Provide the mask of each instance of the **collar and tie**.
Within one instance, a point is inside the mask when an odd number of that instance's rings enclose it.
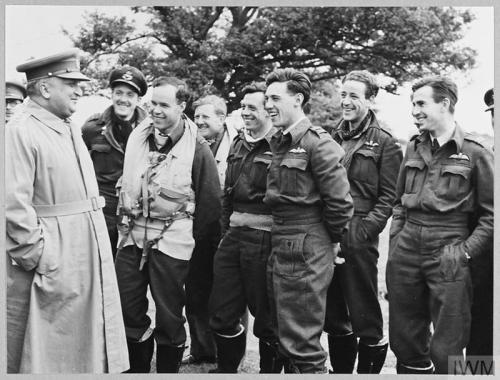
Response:
[[[438,149],[439,149],[440,145],[437,139],[435,138],[432,139],[431,148],[431,152],[433,156]]]

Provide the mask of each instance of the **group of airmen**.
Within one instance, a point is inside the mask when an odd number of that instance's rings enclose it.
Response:
[[[149,373],[156,345],[156,373],[177,373],[182,364],[217,363],[211,372],[236,373],[245,353],[249,311],[254,318],[253,332],[259,341],[260,373],[327,373],[327,356],[334,373],[352,373],[357,360],[357,373],[381,373],[389,344],[397,359],[397,373],[449,373],[451,358],[476,355],[492,355],[493,149],[488,140],[466,132],[453,120],[458,96],[456,84],[444,77],[429,77],[416,81],[411,89],[412,114],[419,132],[409,140],[404,157],[400,143],[379,123],[372,107],[379,89],[375,77],[367,71],[352,71],[343,78],[340,93],[343,119],[329,132],[312,124],[304,110],[310,101],[312,86],[307,74],[292,68],[276,69],[262,82],[251,83],[241,91],[241,116],[244,126],[239,131],[226,122],[226,102],[219,96],[207,95],[193,102],[194,122],[185,115],[191,95],[185,80],[161,75],[152,81],[147,111],[140,104],[149,87],[143,72],[129,65],[113,69],[109,76],[112,105],[78,126],[70,121],[82,92],[78,82],[90,80],[79,69],[78,49],[32,60],[16,67],[26,75],[27,87],[13,81],[6,84],[6,208],[8,373]],[[384,337],[377,269],[379,236],[392,216],[386,278],[389,304],[389,337]],[[148,288],[154,302],[155,318],[154,329],[149,315]],[[323,332],[327,332],[329,356],[319,341]],[[187,317],[191,352],[185,354],[187,336],[184,325]],[[484,97],[493,116],[493,90]]]

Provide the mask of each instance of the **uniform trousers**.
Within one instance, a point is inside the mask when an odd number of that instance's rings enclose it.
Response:
[[[213,283],[213,268],[214,256],[220,240],[220,228],[218,223],[215,223],[205,238],[197,240],[189,265],[189,269],[186,284],[186,316],[188,321],[190,332],[190,354],[197,358],[216,358],[216,345],[214,336],[209,324],[209,318],[208,303]]]
[[[233,336],[239,332],[242,317],[245,313],[247,306],[251,313],[255,317],[253,331],[255,336],[269,343],[275,343],[277,340],[271,327],[269,298],[267,294],[266,275],[267,262],[271,251],[271,232],[245,227],[230,227],[223,237],[214,259],[214,281],[209,303],[210,309],[210,326],[216,332],[222,335]]]
[[[186,339],[186,334],[184,326],[185,320],[183,313],[183,308],[185,304],[185,295],[184,286],[187,275],[189,262],[171,257],[155,249],[150,252],[148,260],[140,272],[139,267],[142,250],[133,244],[125,247],[118,252],[115,265],[127,339],[137,343],[150,326],[151,320],[147,314],[148,308],[147,287],[149,285],[156,309],[154,334],[157,344],[177,347],[184,346]]]
[[[356,214],[351,220],[349,229],[341,246],[341,256],[345,258],[345,263],[336,267],[334,277],[328,291],[325,327],[326,332],[333,336],[342,336],[352,333],[367,345],[377,345],[383,337],[383,320],[380,305],[378,299],[378,274],[377,263],[379,255],[378,250],[378,235],[372,240],[367,240],[362,233],[362,216]]]
[[[470,270],[461,244],[469,235],[469,229],[463,225],[444,224],[440,225],[422,224],[407,220],[401,231],[391,238],[390,249],[386,271],[386,278],[389,300],[389,338],[391,349],[395,354],[400,365],[419,368],[427,367],[432,360],[437,374],[448,373],[450,356],[460,357],[469,339],[471,316],[472,288]],[[431,322],[434,330],[431,335]]]
[[[333,276],[334,266],[334,256],[331,240],[324,225],[320,222],[320,218],[296,220],[290,219],[282,219],[274,217],[272,232],[272,251],[268,264],[268,293],[271,299],[271,311],[274,325],[277,329],[280,353],[289,360],[294,371],[302,373],[326,373],[325,363],[327,354],[321,345],[320,341],[325,319],[326,301],[327,291]]]

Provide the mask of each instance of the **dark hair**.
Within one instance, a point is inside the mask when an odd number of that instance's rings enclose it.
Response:
[[[300,93],[304,95],[304,99],[302,103],[303,108],[310,98],[311,90],[312,85],[307,75],[297,70],[290,68],[286,68],[284,69],[278,69],[272,72],[267,76],[266,81],[267,86],[275,82],[286,82],[286,86],[288,91],[294,94]]]
[[[259,92],[261,92],[265,94],[266,88],[265,82],[253,82],[249,84],[245,86],[244,86],[241,92],[241,96],[243,97],[247,94]]]
[[[353,81],[357,81],[365,84],[366,89],[365,92],[365,98],[367,99],[378,94],[379,88],[377,81],[374,75],[369,72],[370,71],[364,70],[357,70],[349,72],[342,80],[342,84],[349,80]]]
[[[433,76],[424,78],[418,81],[412,85],[412,91],[414,92],[423,87],[428,86],[433,89],[433,99],[435,103],[441,102],[444,98],[448,98],[450,102],[449,110],[452,115],[455,109],[455,105],[458,99],[458,92],[457,85],[450,79],[446,77],[438,76]]]
[[[209,104],[213,106],[215,114],[226,117],[227,113],[227,107],[226,103],[224,99],[216,95],[210,94],[212,95],[207,95],[202,97],[202,98],[196,100],[193,104],[192,108],[195,109],[200,106]]]
[[[162,76],[155,79],[152,83],[152,88],[168,85],[174,86],[177,89],[176,94],[176,99],[179,104],[183,102],[188,103],[191,97],[191,94],[188,87],[187,83],[175,77]]]
[[[265,93],[266,89],[265,82],[253,82],[248,85],[244,86],[241,92],[241,96],[242,100],[247,94],[259,93],[263,93],[263,103],[265,106]]]

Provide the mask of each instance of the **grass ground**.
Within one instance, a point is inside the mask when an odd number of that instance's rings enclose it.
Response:
[[[388,228],[387,226],[380,237],[379,251],[380,255],[378,266],[379,270],[379,299],[383,313],[384,323],[384,333],[388,337],[388,303],[385,297],[386,292],[385,277],[385,268],[387,260],[388,248]],[[258,340],[250,333],[247,337],[247,349],[246,354],[239,368],[239,373],[259,373],[259,367]],[[209,370],[215,368],[216,364],[201,364],[199,365],[189,365],[181,366],[180,373],[208,373]],[[395,374],[396,359],[393,353],[389,349],[386,361],[381,373],[384,374]],[[326,334],[322,335],[321,342],[326,351],[327,349],[327,339]],[[253,319],[250,315],[249,322],[249,331],[252,331]],[[151,371],[155,372],[155,362]],[[186,322],[186,331],[189,333],[188,327]],[[187,346],[190,343],[188,335]],[[327,359],[327,366],[331,365]],[[190,348],[188,348],[185,354],[187,354]],[[391,225],[389,220],[388,226]]]

